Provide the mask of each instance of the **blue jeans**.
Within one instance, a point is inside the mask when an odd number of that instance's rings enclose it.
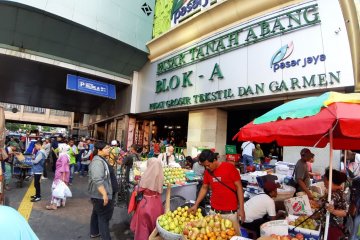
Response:
[[[253,160],[254,160],[253,156],[245,155],[242,156],[242,161],[244,165],[244,171],[246,174],[246,170],[247,166],[253,166]]]
[[[70,164],[70,178],[69,183],[72,183],[73,178],[74,174],[75,166],[77,164]]]
[[[75,172],[80,172],[82,167],[81,162],[79,161],[77,162],[76,163]]]
[[[88,173],[88,164],[81,164],[81,176],[84,176],[84,174],[85,168]]]
[[[354,220],[354,227],[351,235],[350,240],[356,240],[360,239],[360,236],[357,236],[358,232],[358,230],[360,227],[360,215],[357,215]]]

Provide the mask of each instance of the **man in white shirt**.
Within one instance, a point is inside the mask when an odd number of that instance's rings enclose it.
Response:
[[[158,159],[163,162],[162,163],[163,166],[167,166],[174,167],[178,165],[175,160],[174,149],[175,148],[171,145],[169,145],[166,153],[163,153],[159,154]]]
[[[260,237],[260,225],[270,220],[275,220],[281,217],[285,213],[280,212],[276,215],[275,201],[272,199],[277,197],[277,185],[273,182],[266,182],[264,186],[264,192],[257,195],[248,200],[244,205],[246,219],[242,226],[247,229],[254,231],[258,235],[255,237]]]
[[[246,174],[246,170],[247,166],[253,166],[253,162],[254,160],[253,155],[255,150],[255,146],[251,141],[247,141],[247,142],[242,143],[241,147],[242,151],[242,161],[244,165],[244,171]]]

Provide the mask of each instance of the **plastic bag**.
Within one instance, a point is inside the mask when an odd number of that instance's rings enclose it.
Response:
[[[53,185],[53,189],[52,196],[58,198],[63,199],[67,197],[72,197],[72,193],[71,192],[67,185],[62,181],[61,181],[54,187]]]

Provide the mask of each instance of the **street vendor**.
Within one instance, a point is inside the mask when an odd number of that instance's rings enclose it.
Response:
[[[206,169],[202,186],[194,206],[189,209],[190,212],[195,212],[199,205],[206,195],[210,187],[212,189],[211,202],[211,210],[210,214],[221,214],[223,218],[231,220],[237,233],[239,234],[239,216],[242,222],[245,222],[244,199],[242,184],[240,180],[240,175],[233,164],[225,162],[219,162],[217,158],[217,154],[209,150],[203,150],[199,156],[199,160]]]
[[[127,154],[124,158],[119,160],[118,163],[118,164],[122,165],[125,169],[125,178],[128,183],[130,180],[130,170],[132,169],[134,161],[140,161],[141,159],[139,155],[141,153],[142,149],[142,147],[135,144],[133,144],[130,148],[129,154]]]
[[[15,142],[11,142],[8,147],[6,147],[2,153],[3,158],[1,162],[1,166],[3,173],[3,174],[5,177],[5,188],[6,190],[10,190],[10,186],[9,186],[11,179],[11,165],[13,160],[13,156],[18,153],[16,152],[19,145]]]
[[[345,236],[346,230],[344,224],[344,219],[347,215],[349,207],[349,203],[346,196],[343,185],[347,180],[346,174],[334,169],[332,171],[332,182],[330,185],[332,189],[331,197],[332,203],[325,205],[328,212],[330,212],[330,223],[328,235],[328,240],[334,240],[340,239]],[[330,186],[329,185],[329,173],[330,175],[329,169],[326,169],[324,177],[324,182],[326,187]],[[324,198],[327,199],[327,194]]]
[[[314,155],[313,154],[308,148],[303,148],[300,153],[301,157],[296,164],[294,171],[294,179],[298,186],[297,188],[297,192],[303,191],[304,192],[308,195],[309,199],[313,200],[313,196],[309,189],[310,185],[310,174],[309,174],[307,162],[309,162]]]
[[[171,145],[169,145],[167,149],[167,152],[159,154],[158,159],[162,162],[163,166],[174,166],[176,164],[174,152],[174,147]]]
[[[249,230],[256,232],[256,237],[260,237],[260,226],[264,223],[270,220],[276,220],[286,216],[282,210],[276,213],[275,202],[274,200],[277,196],[277,190],[278,186],[275,182],[267,181],[264,186],[264,193],[261,193],[251,198],[244,204],[246,219],[245,223],[241,226]]]

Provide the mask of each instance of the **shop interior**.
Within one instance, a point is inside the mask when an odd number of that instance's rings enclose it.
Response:
[[[178,112],[176,113],[172,113],[164,114],[160,116],[153,116],[147,119],[151,122],[151,138],[159,141],[159,139],[168,139],[168,143],[170,140],[172,144],[179,147],[185,147],[187,139],[188,121],[188,112]]]
[[[268,102],[266,103],[238,106],[225,109],[228,113],[227,122],[227,142],[226,140],[227,145],[236,145],[237,154],[241,152],[241,146],[242,142],[233,141],[232,139],[236,134],[240,128],[244,126],[250,122],[254,119],[260,116],[278,106],[284,102]],[[277,155],[279,160],[282,160],[282,147],[280,147],[275,143],[269,143],[265,144],[265,143],[260,144],[262,150],[263,150],[265,157],[269,155],[272,151],[272,156]]]

